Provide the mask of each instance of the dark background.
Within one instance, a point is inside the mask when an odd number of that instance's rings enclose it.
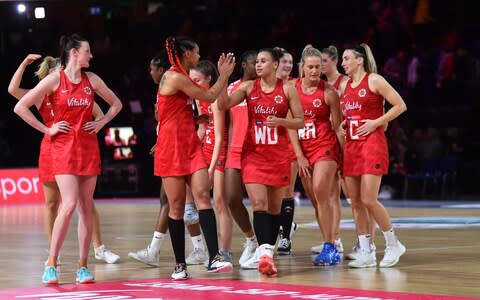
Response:
[[[394,197],[402,197],[405,175],[412,180],[413,186],[408,190],[407,197],[429,197],[462,198],[477,197],[480,193],[476,185],[480,172],[480,141],[475,120],[480,110],[480,20],[476,1],[434,1],[422,0],[374,1],[313,1],[193,0],[157,1],[137,0],[101,1],[1,1],[0,7],[0,168],[36,166],[42,136],[12,112],[16,101],[7,92],[8,83],[15,70],[28,53],[58,56],[58,41],[62,34],[78,33],[90,41],[93,55],[90,70],[100,75],[124,103],[124,110],[112,121],[111,126],[133,126],[138,136],[138,144],[134,148],[136,172],[130,172],[128,163],[113,162],[108,150],[102,148],[104,169],[119,170],[118,183],[109,182],[107,174],[100,178],[97,195],[123,195],[154,196],[158,195],[159,179],[153,176],[153,160],[147,153],[155,140],[155,123],[153,116],[156,89],[148,73],[149,60],[163,47],[164,39],[170,35],[189,35],[199,43],[202,59],[215,60],[221,52],[235,52],[238,58],[244,50],[278,46],[288,49],[297,62],[304,46],[309,43],[320,49],[335,44],[341,54],[346,45],[366,42],[372,48],[380,73],[388,79],[404,97],[408,107],[408,112],[390,124],[387,132],[391,154],[390,174],[384,178],[384,183],[394,188]],[[440,160],[445,157],[455,157],[454,171],[435,165],[431,171],[428,162]],[[418,79],[412,84],[408,84],[408,68],[414,57],[419,60]],[[30,88],[36,84],[33,72],[38,64],[34,63],[25,73],[21,87]],[[122,176],[132,176],[138,179],[135,188],[122,191]],[[35,19],[33,9],[40,6],[45,7],[46,19]],[[130,101],[140,101],[143,112],[135,114],[130,111]],[[20,3],[27,5],[27,11],[20,15],[15,8]],[[421,194],[423,182],[427,183],[425,195]],[[401,76],[397,79],[390,70],[398,71]],[[101,100],[97,99],[102,108],[107,109]],[[101,146],[104,138],[100,133],[99,139]],[[396,58],[400,50],[404,58]],[[446,182],[450,178],[456,178],[456,182]],[[434,176],[430,178],[424,174],[431,172]]]

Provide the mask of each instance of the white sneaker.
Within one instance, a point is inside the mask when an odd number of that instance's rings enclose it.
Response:
[[[175,268],[173,274],[172,272],[171,278],[174,280],[183,280],[188,279],[187,267],[186,264],[180,263],[179,263],[175,265]]]
[[[341,239],[337,239],[333,242],[336,247],[338,253],[344,253],[344,247],[342,242]],[[322,244],[314,246],[311,247],[311,252],[316,254],[320,254],[323,250],[323,242]]]
[[[239,264],[241,265],[244,264],[254,256],[257,248],[257,241],[253,242],[249,240],[244,244],[244,248],[239,260]]]
[[[393,246],[388,246],[386,247],[384,256],[382,260],[378,265],[382,268],[391,267],[397,264],[399,260],[400,256],[402,256],[406,251],[406,249],[404,245],[403,245],[398,241],[397,240],[397,245]]]
[[[217,254],[214,259],[210,262],[208,268],[207,267],[207,272],[212,273],[221,273],[232,272],[233,268],[232,263],[230,262],[225,261],[221,255]]]
[[[188,265],[195,265],[204,264],[205,261],[208,261],[209,256],[208,255],[207,251],[202,249],[196,248],[190,253],[186,259],[187,266]]]
[[[358,243],[352,247],[352,252],[349,253],[345,255],[345,258],[349,260],[356,260],[359,252],[360,250]],[[371,249],[374,253],[376,251],[376,247],[374,243],[370,244]]]
[[[361,248],[358,252],[357,250],[356,259],[352,261],[347,265],[351,268],[365,268],[376,267],[377,263],[376,262],[376,254],[374,250],[373,249],[369,252],[362,249]]]
[[[341,240],[341,238],[334,240],[334,244],[336,248],[338,253],[344,253],[344,249],[343,244]]]
[[[316,254],[320,254],[323,250],[323,242],[322,244],[313,246],[311,248],[311,252]]]
[[[259,262],[260,258],[260,248],[256,248],[256,249],[253,255],[248,260],[243,263],[240,264],[240,268],[243,269],[248,269],[246,270],[255,269],[255,271],[258,267]]]
[[[146,246],[148,247],[140,250],[136,252],[130,252],[127,256],[131,258],[151,266],[159,266],[159,252],[155,253],[154,252],[150,250],[150,246]]]
[[[120,258],[121,257],[116,254],[112,252],[103,245],[99,246],[101,247],[95,248],[94,247],[95,257],[98,260],[104,260],[106,263],[113,264],[119,261]]]

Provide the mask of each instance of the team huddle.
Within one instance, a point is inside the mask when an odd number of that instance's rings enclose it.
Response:
[[[295,205],[294,186],[298,175],[311,202],[324,242],[311,248],[318,254],[311,263],[326,266],[340,263],[343,250],[339,227],[341,214],[340,190],[350,199],[358,240],[348,257],[352,268],[377,267],[376,248],[372,241],[375,225],[382,230],[386,243],[385,254],[378,267],[393,267],[406,250],[395,235],[388,213],[377,198],[382,176],[388,173],[388,147],[384,132],[388,123],[407,109],[403,99],[384,78],[376,73],[375,61],[369,47],[364,44],[345,49],[342,56],[343,75],[336,70],[339,56],[336,48],[332,46],[319,50],[310,45],[303,50],[300,60],[298,78],[289,77],[293,67],[293,56],[283,48],[267,48],[243,53],[239,62],[241,78],[228,85],[236,64],[233,53],[222,54],[216,64],[200,60],[198,43],[187,37],[168,37],[165,46],[165,54],[154,58],[150,65],[152,78],[159,84],[156,103],[157,141],[152,150],[154,157],[154,174],[162,178],[161,207],[152,241],[145,249],[129,253],[129,257],[150,265],[158,265],[160,249],[168,229],[176,262],[171,278],[175,280],[188,279],[187,264],[205,264],[208,272],[231,272],[233,268],[232,249],[233,220],[239,226],[247,241],[238,262],[242,269],[255,269],[267,276],[276,276],[278,272],[273,255],[290,255],[292,247],[291,237],[297,226],[293,221]],[[95,134],[121,110],[121,102],[96,74],[82,71],[92,57],[88,42],[76,35],[67,38],[70,44],[62,50],[65,57],[34,89],[16,97],[20,99],[14,110],[28,123],[45,134],[41,150],[39,169],[48,173],[50,178],[41,178],[45,186],[55,186],[62,205],[51,210],[49,235],[50,251],[42,279],[47,284],[58,284],[56,267],[60,248],[66,235],[72,214],[78,203],[80,258],[76,282],[85,283],[94,282],[95,278],[87,267],[88,249],[94,232],[95,254],[114,255],[95,239],[95,231],[99,231],[98,218],[93,203],[94,186],[99,172],[100,158]],[[105,116],[99,109],[94,109],[93,92],[111,105]],[[194,250],[185,258],[185,224],[189,230]],[[253,223],[243,202],[244,188],[252,204]],[[34,104],[39,108],[44,122],[39,121],[28,109]],[[392,105],[388,112],[383,108],[386,100]],[[199,115],[194,115],[194,105],[198,107]],[[209,194],[213,188],[213,205]]]

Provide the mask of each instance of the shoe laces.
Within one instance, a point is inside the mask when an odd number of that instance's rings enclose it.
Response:
[[[284,238],[283,237],[280,241],[279,246],[279,248],[288,248],[290,245],[290,241],[288,239]]]
[[[174,273],[179,273],[183,272],[186,268],[186,265],[182,263],[177,263],[175,266]]]

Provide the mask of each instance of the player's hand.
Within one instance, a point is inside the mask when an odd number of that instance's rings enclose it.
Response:
[[[99,132],[103,127],[104,126],[103,122],[100,121],[102,120],[94,120],[96,121],[91,121],[84,124],[82,128],[86,131],[91,134],[95,133],[95,134]]]
[[[23,66],[27,66],[29,65],[36,60],[40,59],[42,56],[38,54],[28,54],[26,58],[23,60],[22,64]]]
[[[61,122],[54,123],[49,129],[47,133],[50,136],[54,136],[59,133],[68,133],[72,128],[70,124],[68,122],[64,121],[59,121]]]

